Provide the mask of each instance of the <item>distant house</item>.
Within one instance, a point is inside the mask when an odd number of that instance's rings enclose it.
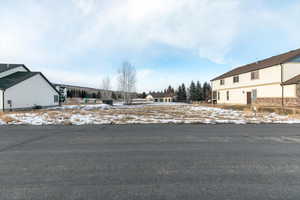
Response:
[[[47,79],[41,72],[31,72],[25,65],[21,64],[0,64],[0,107],[2,111],[13,109],[21,109],[32,108],[37,106],[42,107],[56,106],[59,105],[59,93],[56,89]]]
[[[221,104],[254,104],[275,105],[300,106],[300,49],[299,49],[275,56],[256,62],[236,68],[217,77],[212,80],[211,79],[213,92],[212,97],[213,102]]]
[[[159,92],[156,92],[148,94],[146,98],[148,101],[159,102],[173,102],[174,100],[174,94],[166,93]]]

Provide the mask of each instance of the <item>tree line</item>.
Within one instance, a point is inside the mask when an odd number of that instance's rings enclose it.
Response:
[[[86,90],[76,89],[68,89],[67,92],[67,97],[70,98],[92,98],[96,99],[111,98],[115,100],[120,99],[121,99],[124,97],[120,94],[118,94],[114,92],[109,92],[109,94],[106,90],[103,95],[100,91],[96,92],[87,92]]]
[[[181,84],[176,90],[171,86],[170,86],[166,89],[160,92],[166,94],[171,94],[175,96],[176,97],[175,100],[179,102],[196,101],[208,101],[211,97],[211,91],[212,91],[211,87],[209,83],[205,82],[204,82],[203,86],[198,80],[197,82],[191,81],[189,87],[186,87],[184,83]]]
[[[203,85],[202,86],[198,80],[196,83],[193,81],[192,81],[189,88],[189,93],[188,100],[193,101],[206,101],[210,100],[211,96],[212,89],[211,88],[210,84],[206,82],[205,81]]]

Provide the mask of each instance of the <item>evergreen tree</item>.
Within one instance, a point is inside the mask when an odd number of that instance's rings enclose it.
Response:
[[[212,91],[211,85],[208,83],[207,86],[207,92],[208,96],[207,94],[207,100],[210,100],[211,99]]]
[[[197,82],[196,87],[196,101],[202,101],[203,99],[203,93],[201,84],[198,80]]]
[[[194,81],[192,81],[190,86],[189,91],[190,97],[188,98],[192,101],[196,101],[197,100],[196,96],[197,96],[196,92],[197,93],[196,89],[196,85],[195,85]]]
[[[203,87],[203,97],[204,101],[206,101],[207,95],[207,84],[208,83],[204,82]]]
[[[187,101],[187,95],[186,88],[184,84],[184,82],[181,87],[182,89],[182,100],[180,101]]]
[[[170,84],[167,90],[167,94],[174,94],[174,90],[171,86]]]
[[[67,90],[67,96],[68,98],[72,98],[73,97],[72,90]]]
[[[209,83],[205,82],[203,86],[203,97],[205,101],[209,100],[211,96],[211,87]]]
[[[181,86],[179,86],[177,92],[176,91],[177,101],[181,101],[182,99],[182,90]]]
[[[116,100],[117,99],[117,95],[114,93],[116,92],[112,92],[112,96],[111,94],[112,99]]]
[[[101,99],[101,93],[102,92],[98,91],[97,96],[98,99]]]
[[[82,90],[81,91],[81,98],[86,98],[87,96],[86,91]]]

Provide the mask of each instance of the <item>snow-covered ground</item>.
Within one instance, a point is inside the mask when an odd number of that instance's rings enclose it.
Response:
[[[103,104],[89,105],[69,105],[43,110],[28,112],[5,113],[0,116],[0,125],[11,124],[53,125],[64,124],[66,125],[103,124],[136,124],[159,123],[203,123],[207,124],[230,123],[238,124],[255,123],[300,123],[300,120],[291,118],[273,113],[259,113],[255,114],[251,112],[247,112],[200,106],[195,105],[171,103],[159,103],[155,104],[149,104],[128,106],[120,104],[113,106]]]

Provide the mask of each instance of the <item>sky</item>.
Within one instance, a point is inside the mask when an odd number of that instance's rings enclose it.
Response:
[[[170,85],[176,87],[182,83],[189,84],[191,80],[208,81],[218,75],[238,66],[295,49],[300,48],[300,0],[214,0],[77,0],[0,0],[0,63],[22,63],[34,71],[41,71],[52,82],[99,88],[103,78],[109,76],[112,80],[112,89],[118,89],[117,78],[117,72],[123,62],[127,61],[133,64],[137,71],[137,92],[161,90]]]

